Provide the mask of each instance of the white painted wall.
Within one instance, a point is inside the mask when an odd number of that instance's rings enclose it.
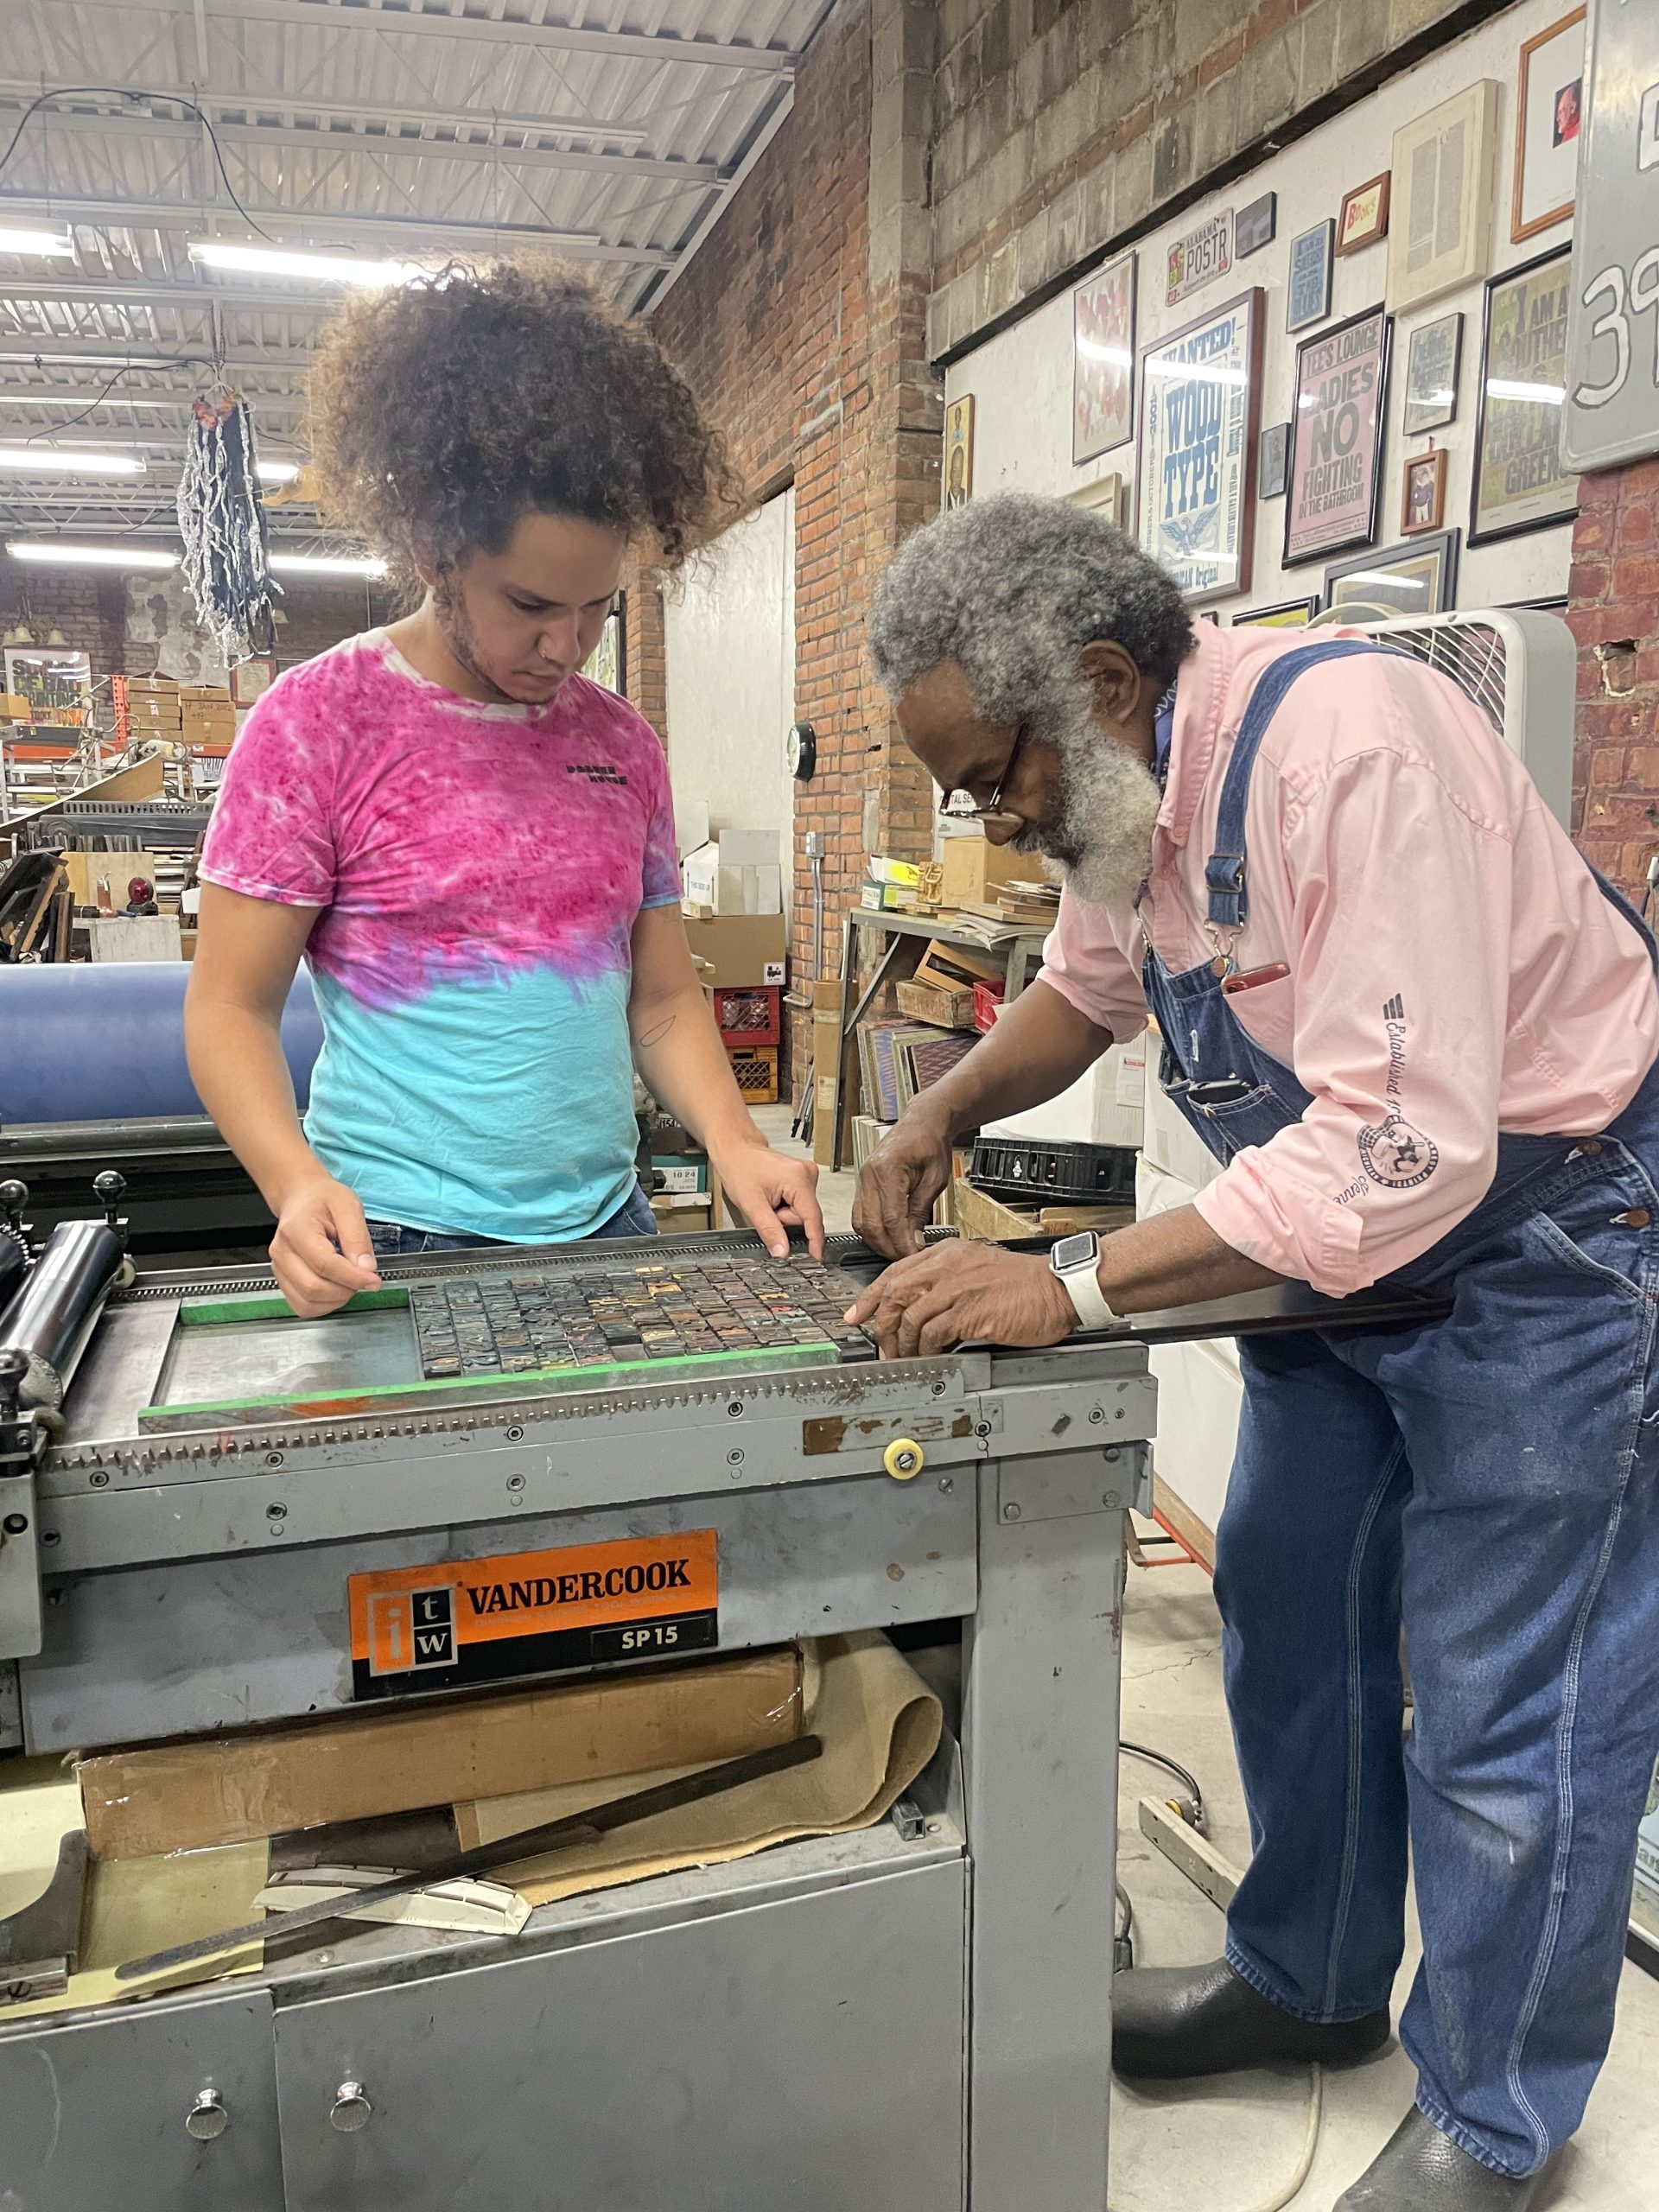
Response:
[[[1519,47],[1566,13],[1567,0],[1526,0],[1432,58],[1139,243],[1137,351],[1247,289],[1261,285],[1266,291],[1262,427],[1289,419],[1297,344],[1327,325],[1291,335],[1285,331],[1287,269],[1291,237],[1339,209],[1343,194],[1391,166],[1394,131],[1481,78],[1499,82],[1491,274],[1499,274],[1568,241],[1570,222],[1515,245],[1510,238]],[[1014,488],[1063,496],[1115,472],[1134,485],[1134,442],[1076,468],[1071,463],[1071,295],[1069,291],[951,365],[946,375],[946,401],[976,396],[974,494]],[[1397,543],[1404,443],[1400,432],[1409,331],[1457,309],[1465,316],[1457,420],[1408,445],[1413,454],[1443,444],[1450,454],[1445,522],[1464,532],[1455,604],[1465,609],[1566,593],[1570,546],[1568,524],[1471,550],[1467,545],[1483,300],[1481,281],[1395,318],[1377,544]],[[1166,246],[1217,209],[1245,206],[1269,188],[1279,195],[1274,241],[1175,308],[1163,304]],[[1258,500],[1251,588],[1217,605],[1223,623],[1245,608],[1323,591],[1324,556],[1287,570],[1281,563],[1286,500]],[[1387,240],[1334,262],[1331,324],[1372,307],[1385,296]]]
[[[794,494],[789,489],[725,532],[667,594],[664,608],[669,766],[677,799],[700,799],[709,806],[712,825],[767,829],[776,832],[787,912],[792,869],[793,782],[785,764],[785,738],[794,716]]]

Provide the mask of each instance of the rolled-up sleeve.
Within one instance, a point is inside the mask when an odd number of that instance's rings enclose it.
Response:
[[[1044,944],[1044,963],[1038,979],[1059,993],[1077,1011],[1121,1044],[1136,1035],[1147,1025],[1147,1011],[1137,967],[1124,950],[1107,909],[1085,903],[1067,889],[1062,892],[1057,923]]]
[[[1508,844],[1499,825],[1473,817],[1424,761],[1381,748],[1343,761],[1308,801],[1286,816],[1284,861],[1294,890],[1291,956],[1295,1073],[1313,1100],[1300,1120],[1262,1147],[1243,1150],[1196,1202],[1204,1219],[1229,1245],[1266,1266],[1332,1295],[1346,1295],[1422,1255],[1470,1213],[1487,1191],[1495,1169],[1509,989],[1512,877]]]

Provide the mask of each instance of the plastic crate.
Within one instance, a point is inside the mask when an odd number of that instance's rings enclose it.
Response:
[[[739,1091],[746,1101],[753,1103],[775,1103],[779,1096],[779,1053],[777,1046],[745,1047],[728,1054]]]
[[[1108,1205],[1135,1203],[1136,1152],[1133,1147],[1042,1142],[1013,1139],[981,1137],[974,1145],[967,1180],[974,1186],[993,1196],[1016,1201],[1026,1197]]]
[[[713,993],[715,1018],[724,1044],[747,1052],[751,1048],[778,1046],[781,1040],[781,988],[777,986],[748,986],[741,987],[715,987]]]
[[[1000,1013],[1004,999],[1003,985],[976,981],[973,987],[973,1027],[981,1033],[988,1033]]]

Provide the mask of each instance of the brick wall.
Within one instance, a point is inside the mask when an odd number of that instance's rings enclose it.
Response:
[[[651,321],[726,437],[747,499],[758,502],[792,480],[795,492],[796,714],[817,729],[818,770],[797,792],[793,981],[810,981],[810,876],[799,846],[807,830],[825,833],[826,944],[833,960],[838,913],[855,899],[868,849],[918,855],[930,849],[927,781],[900,743],[866,664],[865,628],[869,590],[902,534],[938,509],[941,389],[924,355],[928,247],[924,122],[931,94],[936,10],[902,0],[842,0],[802,64],[791,115]],[[665,727],[660,610],[637,575],[630,599],[628,683],[636,703],[662,729]]]
[[[89,653],[94,678],[124,671],[125,579],[118,570],[62,570],[30,567],[6,558],[0,565],[0,632],[21,625],[32,630],[36,642],[43,645],[55,629],[68,649]]]
[[[1650,858],[1659,844],[1659,458],[1581,479],[1580,515],[1574,528],[1568,619],[1579,642],[1579,701],[1576,721],[1574,823],[1579,847],[1602,872],[1639,904]]]
[[[401,611],[381,586],[372,580],[346,578],[302,579],[291,574],[283,579],[283,594],[278,605],[286,620],[276,626],[276,647],[279,671],[311,658],[345,639],[396,619]]]
[[[959,347],[1027,299],[1058,288],[1080,264],[1248,168],[1258,152],[1357,99],[1390,73],[1507,4],[1503,0],[940,0],[941,47],[932,136],[933,268],[929,347],[934,359]]]

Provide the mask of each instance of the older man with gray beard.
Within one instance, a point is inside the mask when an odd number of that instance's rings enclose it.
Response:
[[[891,1357],[936,1351],[965,1338],[1039,1345],[1119,1317],[1296,1279],[1337,1297],[1381,1280],[1448,1293],[1450,1319],[1396,1333],[1263,1338],[1240,1344],[1246,1397],[1217,1560],[1227,1695],[1255,1845],[1217,1961],[1118,1977],[1115,2063],[1129,2077],[1177,2079],[1281,2060],[1357,2062],[1388,2040],[1410,1843],[1426,1953],[1399,2030],[1420,2075],[1417,2104],[1338,2212],[1521,2212],[1581,2113],[1610,2037],[1639,1821],[1659,1742],[1659,1084],[1655,944],[1640,919],[1585,863],[1478,709],[1440,674],[1361,635],[1194,626],[1173,581],[1106,522],[1063,503],[1011,495],[978,501],[916,533],[881,582],[871,628],[874,663],[910,747],[989,838],[1056,861],[1065,884],[1041,976],[950,1077],[917,1100],[861,1177],[855,1225],[897,1262],[853,1309]],[[1166,1089],[1224,1170],[1194,1203],[1103,1239],[1063,1239],[1050,1261],[975,1244],[920,1249],[920,1228],[968,1130],[1056,1095],[1153,1014]],[[1412,1658],[1415,1724],[1402,1752],[1402,1621]]]

